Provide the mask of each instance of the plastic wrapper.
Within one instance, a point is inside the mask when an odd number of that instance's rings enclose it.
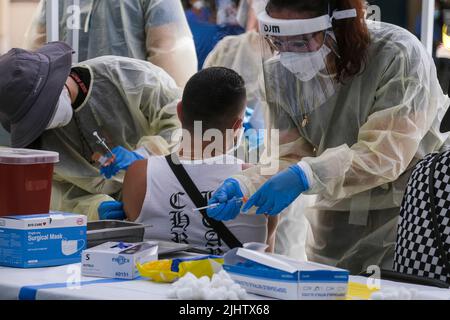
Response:
[[[144,264],[138,264],[137,267],[139,272],[142,277],[148,278],[153,281],[163,283],[172,283],[183,277],[188,273],[191,273],[198,278],[206,276],[210,278],[221,270],[224,262],[223,258],[219,256],[201,256],[203,257],[186,258],[180,259],[152,261]]]

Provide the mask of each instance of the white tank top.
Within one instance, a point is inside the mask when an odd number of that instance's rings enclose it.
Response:
[[[195,206],[175,176],[164,157],[149,157],[147,168],[147,189],[141,213],[136,222],[154,226],[146,229],[145,238],[164,241],[189,244],[195,247],[208,250],[213,254],[221,255],[230,248],[219,238],[217,234],[204,220],[200,212],[196,212],[192,210]],[[228,178],[242,170],[242,163],[232,156],[225,156],[227,162],[223,163],[223,156],[202,161],[181,161],[188,174],[206,199],[210,199],[215,190]],[[267,236],[267,219],[265,215],[248,215],[240,214],[236,219],[225,223],[230,230],[242,243],[255,242],[265,243]]]

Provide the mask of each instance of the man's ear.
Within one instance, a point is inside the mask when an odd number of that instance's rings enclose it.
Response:
[[[182,112],[183,105],[181,100],[177,105],[177,114],[180,121],[182,121],[183,118],[182,117],[183,113]]]

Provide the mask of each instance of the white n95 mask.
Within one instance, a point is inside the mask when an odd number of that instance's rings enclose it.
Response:
[[[300,80],[304,82],[310,81],[312,79],[322,70],[326,69],[326,58],[332,51],[328,46],[324,45],[318,51],[305,53],[283,52],[280,53],[280,63],[287,69],[291,72]]]
[[[65,86],[61,94],[52,119],[46,129],[48,130],[63,127],[69,124],[72,119],[73,115],[73,110],[70,96],[68,91]]]
[[[81,239],[82,240],[62,240],[61,243],[61,249],[62,253],[66,256],[71,256],[84,249],[85,241]]]

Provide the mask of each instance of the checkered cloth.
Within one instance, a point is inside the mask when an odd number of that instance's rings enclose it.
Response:
[[[409,181],[401,209],[394,263],[394,270],[401,273],[425,277],[444,281],[450,284],[450,271],[445,264],[439,252],[430,211],[429,178],[433,160],[436,156],[440,157],[436,164],[434,176],[435,180],[435,205],[440,234],[445,252],[450,257],[450,217],[450,150],[441,154],[433,154],[429,155],[417,165]]]

